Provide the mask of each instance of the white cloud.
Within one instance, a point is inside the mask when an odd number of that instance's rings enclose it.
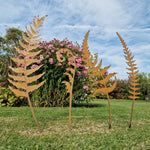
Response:
[[[119,32],[125,41],[135,57],[138,67],[141,72],[150,72],[149,62],[150,58],[150,30],[149,26],[150,22],[150,5],[148,0],[127,0],[123,1],[117,0],[64,0],[44,0],[46,1],[38,0],[8,0],[1,2],[0,10],[0,16],[1,20],[0,27],[0,31],[4,36],[4,32],[7,26],[12,27],[12,26],[17,27],[19,26],[22,30],[32,22],[33,17],[39,15],[41,16],[48,15],[41,29],[41,33],[43,40],[50,40],[55,37],[61,40],[66,37],[70,40],[74,41],[78,41],[79,44],[82,44],[83,39],[87,31],[90,30],[89,39],[88,38],[89,47],[92,53],[98,52],[99,58],[103,60],[103,65],[106,66],[111,64],[110,72],[118,72],[118,77],[123,78],[127,78],[127,74],[125,77],[126,67],[125,61],[123,55],[123,49],[118,37],[117,38],[116,32]]]

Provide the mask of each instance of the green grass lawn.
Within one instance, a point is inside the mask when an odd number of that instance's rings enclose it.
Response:
[[[132,127],[131,129],[128,128],[131,110],[132,101],[115,100],[111,100],[112,116],[112,129],[108,129],[108,120],[109,116],[107,100],[100,100],[89,103],[91,104],[87,105],[81,107],[80,105],[72,108],[72,130],[70,134],[68,131],[68,115],[69,109],[68,107],[62,108],[34,108],[35,113],[40,126],[42,128],[43,132],[40,134],[33,118],[29,107],[7,108],[0,108],[0,150],[19,150],[69,150],[94,150],[105,149],[103,150],[112,149],[117,150],[126,149],[124,150],[133,149],[133,150],[144,149],[142,150],[150,149],[150,102],[140,101],[135,102]]]

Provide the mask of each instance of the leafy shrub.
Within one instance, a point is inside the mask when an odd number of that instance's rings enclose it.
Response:
[[[73,101],[77,101],[80,100],[80,93],[77,97],[76,93],[79,91],[85,91],[83,88],[84,85],[82,81],[85,81],[87,74],[86,70],[83,65],[82,56],[82,51],[83,51],[79,44],[75,43],[74,44],[66,38],[64,40],[60,41],[57,39],[47,42],[46,41],[39,43],[39,48],[36,50],[41,50],[41,51],[40,55],[34,57],[39,60],[39,62],[28,67],[33,68],[35,68],[40,65],[44,65],[37,71],[36,71],[34,75],[44,72],[46,73],[42,76],[42,80],[43,80],[47,79],[43,86],[38,89],[31,94],[31,99],[34,106],[42,106],[46,107],[55,106],[63,106],[68,104],[68,95],[66,91],[66,88],[64,84],[63,85],[61,81],[68,80],[67,76],[64,75],[64,72],[66,72],[66,68],[68,68],[68,64],[69,64],[71,60],[69,62],[67,57],[66,61],[62,63],[58,62],[56,55],[58,50],[62,48],[66,48],[72,51],[76,60],[76,65],[77,67],[74,82],[73,94],[75,94],[76,95]],[[60,57],[66,57],[66,55],[61,53]],[[19,55],[20,59],[25,57],[23,55]],[[16,65],[24,67],[24,64],[18,64]],[[41,79],[35,82],[39,83]]]
[[[115,87],[114,91],[113,91],[109,94],[111,95],[113,99],[128,99],[129,94],[128,91],[128,80],[119,80],[118,78],[116,88]]]
[[[10,89],[6,87],[1,87],[0,85],[0,107],[7,106],[7,107],[16,106],[20,106],[24,104],[25,105],[27,105],[27,101],[22,97],[17,97]]]

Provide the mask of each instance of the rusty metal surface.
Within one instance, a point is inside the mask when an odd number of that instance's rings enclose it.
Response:
[[[17,73],[17,76],[16,76],[9,74],[9,78],[11,78],[7,80],[14,86],[9,86],[9,87],[16,95],[26,97],[28,100],[29,105],[36,123],[39,131],[41,132],[41,130],[40,128],[37,120],[32,107],[29,95],[29,92],[31,92],[36,89],[40,87],[45,81],[42,82],[36,85],[27,85],[30,83],[40,78],[44,73],[35,76],[29,77],[27,76],[39,69],[42,66],[40,66],[35,69],[27,69],[27,66],[31,65],[32,63],[36,63],[40,60],[34,59],[29,59],[29,57],[34,56],[35,56],[41,52],[31,52],[31,50],[33,50],[39,46],[38,43],[41,39],[36,39],[40,37],[39,35],[36,35],[40,32],[36,30],[41,26],[46,16],[45,16],[41,18],[37,17],[37,19],[36,21],[34,16],[33,21],[33,28],[31,24],[30,23],[30,28],[31,32],[26,28],[27,33],[28,37],[23,33],[22,32],[23,37],[26,42],[26,43],[19,41],[20,45],[25,49],[21,50],[18,48],[17,47],[15,48],[17,52],[22,54],[25,56],[24,59],[12,58],[14,57],[10,58],[15,62],[20,63],[18,64],[23,64],[25,65],[24,68],[20,67],[16,68],[10,66],[9,68],[13,71]],[[13,88],[14,87],[16,88]]]
[[[132,54],[130,50],[128,48],[122,37],[120,36],[118,32],[117,33],[118,37],[119,37],[124,49],[122,50],[124,50],[125,58],[128,61],[126,62],[129,67],[129,68],[126,69],[130,71],[131,72],[126,72],[130,75],[128,76],[129,82],[129,90],[128,92],[132,95],[128,97],[133,100],[131,112],[131,114],[129,128],[131,128],[133,113],[134,103],[135,99],[138,99],[139,98],[138,94],[139,96],[140,92],[136,92],[140,90],[138,81],[139,81],[139,74],[138,76],[139,69],[138,71],[136,66],[138,66],[135,63],[134,56],[132,56]]]

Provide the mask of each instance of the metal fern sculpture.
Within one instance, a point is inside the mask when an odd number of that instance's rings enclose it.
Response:
[[[72,95],[74,80],[76,67],[76,63],[75,58],[72,52],[68,49],[60,49],[57,53],[57,57],[58,61],[62,62],[66,60],[65,57],[61,58],[60,59],[60,54],[66,53],[66,54],[68,58],[69,63],[70,61],[69,66],[66,70],[68,71],[64,73],[64,74],[68,76],[69,80],[70,81],[65,81],[61,82],[64,83],[66,85],[67,93],[71,94],[70,95],[69,110],[69,133],[71,130],[71,116],[72,100]]]
[[[33,22],[33,26],[30,24],[31,33],[26,26],[26,30],[28,37],[23,33],[22,34],[24,39],[26,43],[21,42],[21,41],[19,42],[21,46],[22,46],[24,50],[20,50],[19,48],[15,48],[17,52],[24,55],[25,56],[24,59],[10,58],[15,62],[16,62],[20,64],[24,64],[24,67],[20,67],[16,68],[10,66],[9,68],[18,75],[15,75],[17,76],[9,74],[8,76],[12,79],[8,79],[8,80],[13,86],[14,87],[10,86],[9,87],[15,94],[19,96],[26,97],[28,100],[29,105],[36,123],[39,131],[41,132],[39,125],[33,110],[29,95],[29,92],[31,92],[36,89],[40,87],[45,81],[42,82],[36,85],[28,85],[41,77],[42,77],[44,73],[34,76],[28,76],[30,75],[34,72],[38,70],[42,65],[34,69],[27,69],[27,67],[33,63],[36,63],[40,60],[34,59],[33,60],[33,56],[39,55],[40,51],[36,52],[31,51],[35,49],[39,46],[38,43],[42,39],[37,39],[41,36],[36,34],[40,33],[39,32],[38,28],[41,27],[44,20],[46,16],[45,16],[41,18],[37,17],[37,21],[36,21],[34,16]],[[31,59],[28,58],[31,57]]]
[[[117,31],[118,38],[119,37],[124,49],[122,50],[124,50],[125,58],[128,61],[126,62],[129,67],[130,68],[126,68],[131,72],[127,72],[129,75],[129,90],[128,92],[132,95],[128,97],[131,98],[133,100],[132,105],[131,114],[129,128],[131,128],[132,121],[133,115],[133,111],[135,99],[138,99],[139,98],[138,94],[139,96],[140,92],[136,92],[140,90],[140,88],[136,86],[139,86],[139,82],[138,84],[139,79],[139,75],[137,75],[139,71],[139,69],[138,71],[135,63],[134,56],[132,56],[132,54],[130,50],[128,48],[126,44],[122,38]]]
[[[83,60],[85,63],[85,67],[89,68],[87,70],[88,74],[89,72],[89,77],[91,78],[99,76],[101,76],[102,80],[99,80],[93,83],[92,85],[101,84],[102,86],[101,88],[94,90],[96,91],[92,94],[94,95],[98,93],[102,93],[107,95],[108,102],[109,108],[109,129],[111,129],[111,108],[109,94],[111,92],[115,89],[117,82],[117,80],[115,76],[115,81],[113,85],[110,88],[107,84],[110,78],[116,75],[116,73],[109,74],[108,76],[104,77],[105,72],[111,67],[109,66],[105,67],[105,68],[100,70],[102,63],[102,59],[100,62],[98,65],[99,66],[96,66],[97,62],[97,58],[94,60],[92,55],[90,53],[88,49],[87,38],[88,40],[89,31],[88,31],[85,36],[85,39],[83,41]]]

